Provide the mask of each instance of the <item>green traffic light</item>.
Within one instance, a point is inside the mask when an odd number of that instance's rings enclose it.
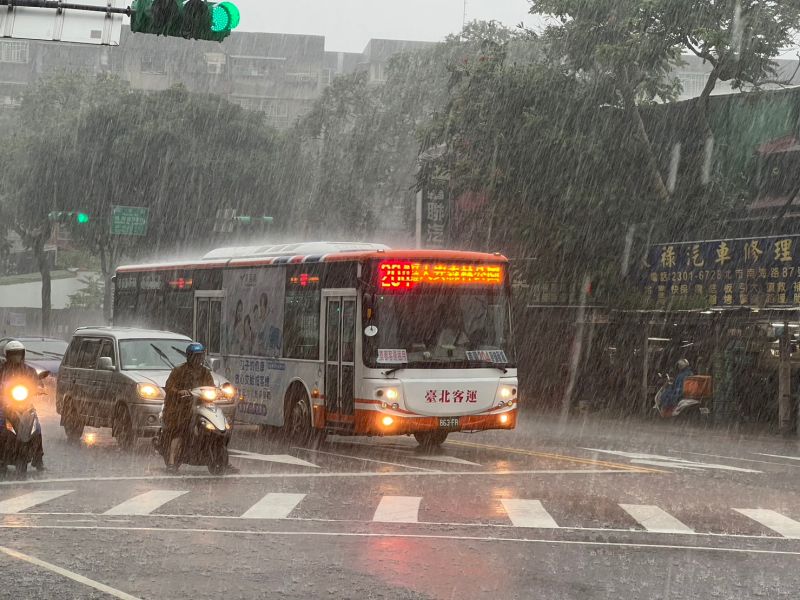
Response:
[[[239,24],[240,16],[238,9],[235,5],[229,2],[222,2],[220,3],[211,5],[211,31],[215,33],[227,32],[233,29]]]
[[[225,8],[228,12],[230,16],[230,20],[229,29],[234,29],[239,26],[240,20],[240,14],[239,10],[237,6],[230,2],[224,1],[219,5]]]
[[[89,222],[90,218],[88,214],[83,212],[78,212],[76,215],[76,220],[78,224],[85,224]]]

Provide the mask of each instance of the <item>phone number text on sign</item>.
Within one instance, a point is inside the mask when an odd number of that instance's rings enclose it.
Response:
[[[477,403],[477,390],[427,390],[425,396],[426,403]]]

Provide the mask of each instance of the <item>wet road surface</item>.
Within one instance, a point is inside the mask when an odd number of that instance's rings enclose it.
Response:
[[[679,428],[650,423],[577,420],[563,426],[553,419],[525,414],[516,431],[453,435],[439,452],[421,452],[412,438],[331,438],[317,449],[298,448],[256,428],[238,427],[230,458],[241,473],[214,478],[200,467],[183,467],[179,476],[166,475],[161,460],[143,439],[134,452],[121,451],[107,430],[88,429],[80,445],[68,445],[50,404],[41,405],[48,470],[18,482],[10,475],[0,483],[0,568],[20,582],[18,598],[219,598],[424,598],[796,598],[800,580],[796,565],[800,563],[800,453],[796,442]]]

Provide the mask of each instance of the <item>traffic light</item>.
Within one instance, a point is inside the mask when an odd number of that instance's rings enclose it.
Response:
[[[131,30],[135,33],[144,33],[220,42],[230,35],[231,31],[239,25],[240,15],[238,8],[232,2],[211,2],[204,0],[134,0],[131,7]]]
[[[90,216],[88,213],[81,211],[53,211],[48,214],[48,219],[53,222],[64,224],[75,223],[83,225],[90,223]]]

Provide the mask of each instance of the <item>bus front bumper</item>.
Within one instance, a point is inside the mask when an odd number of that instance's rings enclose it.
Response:
[[[469,415],[453,417],[406,416],[371,410],[356,410],[354,433],[358,435],[402,435],[443,429],[454,432],[461,431],[469,432],[496,429],[515,429],[518,412],[516,408],[491,414]]]

